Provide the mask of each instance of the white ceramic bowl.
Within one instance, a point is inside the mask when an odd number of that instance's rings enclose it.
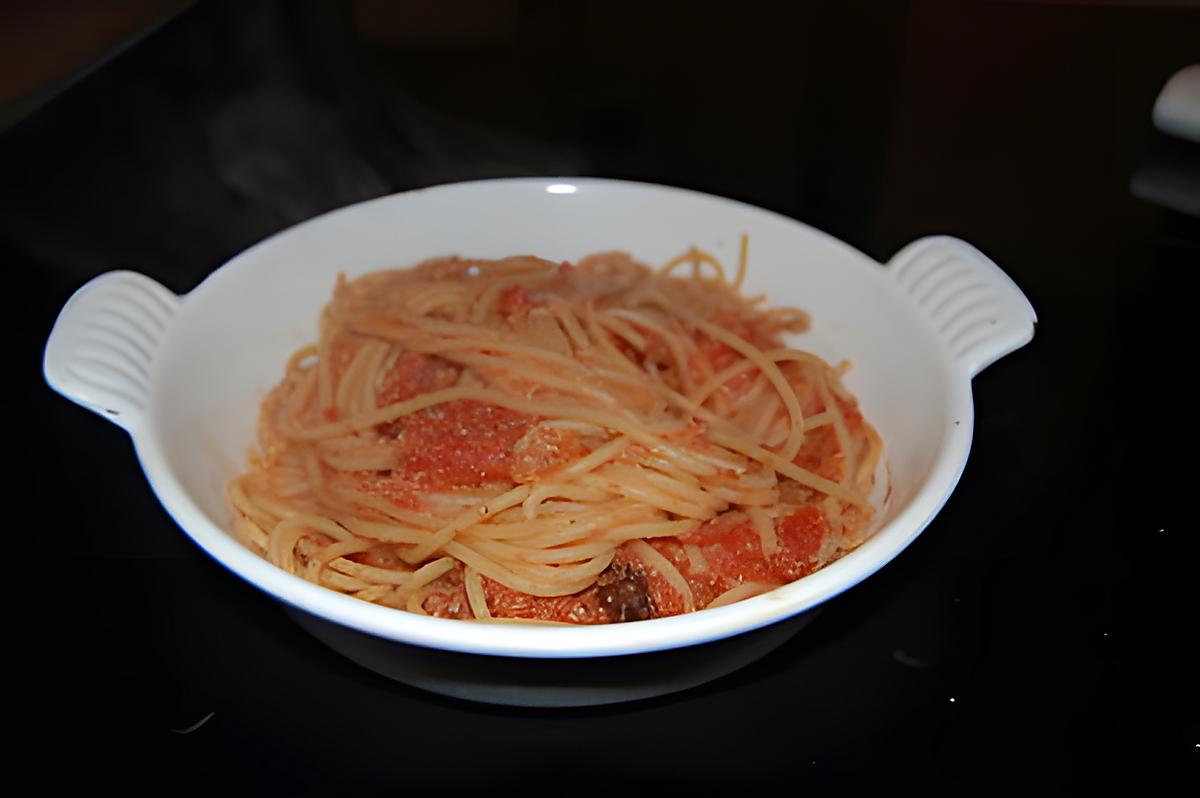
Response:
[[[1003,271],[973,247],[950,237],[921,238],[883,265],[822,233],[786,217],[727,199],[662,186],[593,179],[519,179],[462,183],[402,193],[334,211],[280,233],[237,256],[185,296],[177,296],[147,277],[129,272],[109,272],[84,285],[65,306],[49,338],[44,359],[45,378],[56,391],[127,429],[155,493],[182,529],[218,562],[295,610],[294,616],[327,643],[377,671],[438,692],[489,701],[554,705],[600,703],[668,692],[720,675],[770,651],[810,617],[811,609],[869,576],[902,551],[941,509],[965,466],[972,434],[971,376],[1032,338],[1035,316],[1029,303]],[[810,311],[814,328],[794,342],[828,359],[853,361],[846,383],[884,440],[892,490],[868,542],[828,567],[772,592],[717,609],[644,622],[573,628],[478,624],[419,616],[359,601],[292,576],[243,547],[230,533],[223,486],[242,468],[254,435],[260,399],[279,378],[288,355],[315,337],[316,320],[340,271],[351,276],[443,255],[498,257],[522,253],[563,260],[620,248],[649,263],[662,262],[695,244],[733,263],[741,233],[750,235],[748,290]]]

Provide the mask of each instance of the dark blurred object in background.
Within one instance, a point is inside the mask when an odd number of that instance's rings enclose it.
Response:
[[[1194,217],[1200,217],[1200,64],[1192,64],[1178,71],[1168,79],[1155,101],[1152,118],[1157,132],[1148,145],[1148,153],[1138,165],[1131,179],[1131,192],[1137,197]]]
[[[8,0],[0,6],[0,132],[36,110],[66,88],[143,38],[192,4],[195,0],[117,0],[101,3],[90,0]]]

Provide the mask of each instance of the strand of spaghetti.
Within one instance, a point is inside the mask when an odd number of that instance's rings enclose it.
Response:
[[[624,435],[615,438],[565,467],[556,475],[560,480],[580,475],[592,471],[601,465],[619,457],[632,442],[631,436]]]
[[[278,417],[282,420],[297,423],[301,415],[309,406],[317,389],[319,368],[313,368],[303,374],[289,395],[285,397],[276,410]]]
[[[501,541],[472,536],[463,536],[462,542],[492,556],[499,561],[507,561],[515,570],[520,566],[548,565],[563,566],[578,565],[581,559],[612,554],[617,544],[604,538],[601,531],[611,526],[610,522],[595,522],[587,525],[587,530],[565,529],[534,537],[524,537]]]
[[[410,544],[415,545],[428,541],[431,537],[431,531],[393,524],[366,521],[354,518],[338,518],[339,522],[357,536],[374,542]]]
[[[465,536],[454,541],[501,565],[518,576],[541,581],[548,585],[557,585],[580,578],[586,574],[597,575],[596,563],[613,555],[614,547],[599,539],[582,541],[574,540],[559,545],[547,546],[525,546],[503,541],[477,540]],[[563,552],[560,556],[555,551]]]
[[[475,524],[483,522],[499,511],[520,504],[527,496],[531,487],[522,485],[463,513],[437,531],[428,541],[417,545],[401,555],[406,561],[415,563],[422,561],[437,551],[444,548],[454,537],[457,533]]]
[[[651,453],[661,455],[687,472],[700,477],[716,475],[718,466],[705,460],[695,452],[689,451],[682,447],[661,441],[649,449]]]
[[[285,520],[280,524],[297,524],[331,537],[336,541],[347,541],[353,539],[353,534],[330,518],[313,514],[302,514]]]
[[[765,593],[779,586],[775,584],[758,582],[744,582],[724,592],[709,602],[706,608],[710,609],[728,605],[744,599]]]
[[[527,313],[525,328],[522,332],[523,339],[550,351],[566,356],[573,356],[573,345],[554,315],[546,307],[535,307]]]
[[[687,398],[698,407],[704,404],[720,387],[734,378],[750,371],[756,367],[756,362],[749,360],[742,360],[731,365],[716,374],[696,390],[686,392]]]
[[[540,580],[520,575],[513,570],[482,555],[462,543],[453,541],[445,546],[447,553],[467,566],[474,568],[481,574],[514,590],[534,596],[549,597],[567,595],[578,592],[589,586],[596,575],[605,569],[611,561],[611,556],[603,557],[590,565],[586,572],[558,582],[543,578]],[[543,571],[552,571],[544,568]]]
[[[609,311],[597,314],[597,323],[607,329],[625,341],[640,353],[645,353],[647,346],[646,340],[632,326]]]
[[[460,539],[471,546],[481,546],[485,549],[488,542],[504,543],[524,551],[544,549],[573,544],[611,526],[613,521],[603,518],[597,518],[584,522],[579,522],[545,530],[520,530],[509,527],[506,534],[493,534],[488,525],[480,525],[464,532]]]
[[[381,346],[381,342],[373,341],[368,341],[356,347],[349,362],[345,367],[334,388],[332,405],[342,416],[350,413],[350,397],[360,385],[362,373],[369,363],[373,352]]]
[[[435,515],[439,516],[444,515],[440,508],[450,508],[449,512],[456,512],[463,507],[474,506],[497,494],[494,486],[486,486],[470,487],[464,486],[459,488],[446,491],[431,491],[423,494],[423,505]]]
[[[294,563],[298,568],[297,575],[309,581],[320,582],[322,564],[315,556],[317,551],[322,547],[320,542],[311,536],[302,536],[298,540],[292,552]]]
[[[458,565],[454,557],[450,556],[443,556],[428,563],[413,571],[409,580],[401,587],[401,598],[409,597],[419,592],[430,583],[447,573]]]
[[[551,498],[560,498],[582,500],[593,502],[602,501],[611,497],[609,492],[565,482],[541,482],[534,486],[526,500],[522,503],[524,515],[528,521],[537,518],[540,509],[544,502]]]
[[[608,488],[619,495],[642,502],[658,509],[684,517],[705,520],[714,517],[715,511],[708,507],[678,498],[654,486],[639,483],[637,473],[632,468],[609,465],[593,473],[585,475],[579,479],[585,484]]]
[[[698,526],[697,522],[690,520],[668,520],[659,520],[615,527],[606,534],[609,539],[620,542],[636,539],[676,536],[682,536],[692,531]]]
[[[274,525],[280,514],[271,514],[258,506],[250,497],[246,491],[243,484],[245,477],[240,477],[230,481],[226,491],[227,500],[234,509],[252,520],[261,527]]]
[[[534,521],[550,522],[557,518],[569,515],[573,513],[595,513],[603,510],[603,505],[608,506],[612,509],[619,509],[624,505],[609,494],[596,490],[593,495],[585,501],[566,499],[552,499],[545,501],[541,507],[545,512],[543,517]],[[516,507],[502,513],[503,520],[512,522],[529,521],[523,517],[523,510]],[[580,492],[592,490],[579,485]],[[637,507],[634,503],[628,507]]]
[[[561,591],[565,585],[582,585],[568,592],[573,593],[589,585],[610,564],[612,557],[610,552],[605,552],[587,561],[549,565],[534,564],[516,560],[508,560],[503,565],[518,578],[528,581],[543,584],[543,590]]]
[[[617,308],[606,311],[611,316],[629,321],[633,324],[641,327],[658,336],[666,345],[674,363],[676,373],[682,383],[686,394],[694,389],[694,380],[688,367],[689,362],[684,337],[668,330],[662,325],[657,323],[643,314],[630,310]]]
[[[404,303],[404,308],[414,316],[418,317],[431,315],[439,311],[446,312],[457,320],[465,321],[467,316],[464,306],[464,294],[458,286],[447,286],[439,288],[435,286],[426,286],[423,290],[417,291]]]
[[[404,609],[411,613],[421,615],[429,615],[425,611],[423,605],[426,598],[432,593],[428,585],[409,592],[398,589],[395,594],[399,596],[403,593],[408,596],[404,603]]]
[[[302,347],[295,351],[289,358],[285,366],[285,373],[292,374],[302,370],[302,364],[306,359],[316,356],[318,347],[314,344],[310,344]]]
[[[260,474],[271,492],[280,498],[289,499],[297,498],[308,492],[305,471],[303,465],[296,456],[296,449],[285,450],[276,463],[270,466],[264,466],[264,471]]]
[[[269,543],[269,537],[262,527],[240,512],[234,512],[234,519],[235,534],[249,547],[260,552],[265,552]]]
[[[708,397],[722,385],[736,377],[757,367],[757,363],[753,360],[743,360],[728,366],[709,380],[700,388],[692,392],[687,392],[688,398],[700,405],[704,404]],[[799,361],[817,364],[823,362],[814,356],[801,350],[789,349],[774,349],[761,353],[769,360],[776,363],[788,361]]]
[[[344,575],[339,572],[326,569],[319,572],[315,578],[310,578],[310,581],[315,581],[319,584],[343,592],[354,592],[370,588],[370,584],[356,578]]]
[[[591,534],[629,522],[640,522],[654,516],[653,512],[627,504],[624,508],[618,507],[607,512],[598,507],[588,514],[573,518],[562,519],[562,523],[552,523],[557,519],[546,519],[552,522],[541,527],[531,523],[491,524],[479,525],[463,531],[463,539],[508,541],[526,548],[546,548],[574,542]]]
[[[710,265],[715,269],[720,283],[728,283],[723,266],[714,256],[693,247],[687,252],[669,261],[660,268],[659,275],[666,276],[681,264],[686,263],[702,263]]]
[[[717,511],[723,508],[725,504],[722,500],[716,499],[705,489],[674,478],[666,474],[638,465],[622,465],[613,467],[621,468],[622,472],[635,478],[639,477],[654,486],[682,500]]]
[[[643,515],[653,515],[653,511],[636,503],[624,502],[608,492],[575,483],[575,487],[582,491],[591,491],[592,495],[585,500],[554,499],[545,501],[541,508],[542,512],[535,519],[527,519],[524,515],[523,508],[515,508],[501,514],[497,520],[507,523],[519,523],[523,525],[542,525],[553,526],[558,523],[557,519],[577,519],[582,520],[594,517],[603,517],[607,513],[615,516],[630,513],[639,512]]]
[[[763,555],[769,558],[779,552],[780,548],[773,521],[763,509],[756,507],[749,507],[744,509],[751,520],[752,527],[759,537]]]
[[[746,507],[756,506],[765,507],[772,506],[778,502],[780,493],[776,487],[755,489],[746,489],[739,486],[734,487],[715,485],[708,489],[713,496],[722,500],[727,505],[740,505]]]
[[[304,512],[304,508],[297,508],[276,500],[259,492],[255,492],[250,498],[250,505],[260,512],[269,514],[270,520],[264,526],[272,526],[279,521],[287,519]]]
[[[763,311],[769,324],[770,331],[775,333],[784,332],[803,332],[811,327],[811,317],[805,311],[794,308],[774,308]]]
[[[740,290],[744,282],[747,270],[748,240],[749,238],[747,234],[743,234],[740,239],[738,266],[733,286],[735,290]]]
[[[479,270],[479,275],[471,279],[477,280],[510,275],[543,271],[550,268],[558,268],[559,263],[534,256],[526,255],[504,257],[496,260],[470,259],[462,261],[465,266]]]
[[[587,349],[590,345],[590,341],[586,333],[580,324],[576,315],[567,302],[556,296],[551,296],[548,301],[548,307],[557,319],[576,349]]]
[[[584,318],[584,323],[590,338],[596,345],[599,351],[607,356],[607,362],[616,368],[635,374],[642,374],[637,366],[618,350],[610,339],[610,335],[598,322],[593,305],[589,302],[585,307]]]
[[[876,468],[882,455],[883,443],[876,430],[864,423],[863,429],[867,439],[867,451],[860,462],[859,469],[856,479],[857,486],[861,491],[869,490],[869,485],[873,480]]]
[[[772,390],[768,380],[759,373],[755,377],[751,388],[737,399],[742,408],[730,419],[733,424],[746,432],[757,440],[762,441],[762,436],[765,430],[779,414],[782,407],[777,394]]]
[[[329,561],[328,567],[341,573],[373,584],[402,585],[406,584],[412,577],[412,571],[401,571],[381,568],[338,557]]]
[[[525,540],[519,545],[509,542],[491,539],[471,539],[467,544],[479,552],[497,559],[512,559],[534,564],[569,564],[591,559],[602,554],[610,554],[617,545],[633,539],[675,536],[685,534],[697,526],[693,521],[671,521],[662,519],[657,521],[617,525],[604,532],[601,538],[590,540],[593,529],[579,530],[567,541],[541,539],[531,542],[537,545],[527,545]],[[610,526],[611,522],[589,525],[595,527]]]
[[[365,368],[356,393],[350,398],[349,409],[351,413],[356,414],[376,407],[378,394],[383,378],[387,373],[396,357],[396,348],[384,342],[380,342],[380,345]]]
[[[728,346],[752,361],[771,382],[778,392],[791,420],[792,431],[780,455],[787,460],[794,459],[803,442],[804,430],[803,416],[795,390],[775,363],[766,357],[762,351],[744,339],[714,324],[696,319],[695,324],[710,337]]]
[[[790,428],[787,420],[783,418],[779,418],[774,420],[771,426],[765,433],[760,436],[756,436],[759,442],[764,448],[773,449],[780,447],[786,442]]]
[[[393,586],[382,584],[375,584],[361,590],[350,593],[356,598],[373,603],[381,603],[386,597],[386,596],[394,591]]]
[[[298,540],[307,533],[314,531],[329,535],[337,540],[345,540],[349,533],[330,520],[316,515],[299,514],[278,523],[268,533],[269,541],[267,549],[268,559],[276,565],[296,574],[294,559],[294,549]]]
[[[835,482],[831,481],[809,471],[753,443],[735,430],[719,430],[714,427],[709,429],[708,438],[714,442],[771,466],[779,473],[801,484],[842,500],[861,508],[868,509],[870,505],[865,498]]]
[[[694,611],[695,607],[694,595],[688,583],[676,567],[659,552],[643,540],[635,540],[628,543],[630,551],[636,555],[646,567],[658,573],[681,596],[684,612]]]
[[[689,572],[695,574],[703,574],[709,572],[709,564],[699,546],[692,544],[684,544],[683,549],[688,561]]]
[[[682,468],[676,463],[656,452],[648,451],[638,457],[637,464],[664,474],[676,480],[692,486],[700,486],[700,481],[695,474]]]
[[[441,526],[442,521],[434,516],[426,513],[422,513],[399,506],[394,502],[382,497],[361,491],[352,491],[334,486],[329,491],[349,503],[373,510],[381,515],[421,529],[435,530]]]
[[[321,314],[319,322],[318,352],[317,369],[318,373],[317,384],[317,394],[319,410],[328,410],[332,405],[334,388],[332,347],[336,330],[336,326],[331,313],[327,310]],[[344,275],[339,274],[335,287],[335,294],[345,283]]]
[[[612,553],[614,546],[606,540],[581,542],[550,548],[522,547],[499,541],[489,540],[471,540],[468,545],[479,553],[490,557],[498,562],[521,563],[528,565],[568,565],[589,560],[595,557]]]
[[[320,440],[316,446],[320,461],[336,471],[386,471],[400,467],[399,453],[391,447],[379,446],[377,440],[365,439],[358,436]]]
[[[306,480],[310,487],[311,492],[315,495],[318,500],[327,504],[336,503],[336,501],[330,502],[325,486],[324,476],[319,457],[314,447],[308,447],[304,450],[302,463]]]
[[[832,423],[832,415],[826,412],[821,412],[806,417],[805,422],[805,427],[806,431],[822,427]]]
[[[805,469],[760,446],[743,433],[721,418],[703,408],[697,408],[694,415],[710,424],[705,435],[714,444],[744,455],[774,468],[777,472],[802,484],[866,509],[870,507],[864,497]],[[690,407],[691,403],[683,395],[676,392],[670,392],[669,397],[673,404]]]
[[[351,538],[346,540],[337,541],[324,546],[315,552],[311,558],[321,566],[327,565],[332,561],[350,554],[360,553],[369,549],[374,545],[373,541]],[[357,574],[346,574],[352,576]]]
[[[697,381],[706,381],[714,376],[714,367],[708,356],[697,356],[689,362],[689,366],[694,366],[697,373],[694,378],[683,384],[694,386]],[[730,411],[728,398],[724,394],[718,393],[715,397],[716,411],[723,416],[727,415]],[[696,335],[696,331],[690,331],[690,335]]]
[[[464,585],[469,605],[475,620],[487,620],[492,618],[487,602],[479,572],[472,568],[468,567],[464,569]]]
[[[475,526],[471,530],[472,534],[494,539],[529,537],[585,526],[594,522],[603,521],[607,515],[601,505],[577,505],[575,509],[561,512],[547,513],[533,519],[525,519],[522,514],[514,515],[507,513],[500,513],[488,524]],[[613,508],[611,512],[620,513],[621,508]]]
[[[851,450],[844,414],[839,405],[833,398],[823,380],[816,382],[817,391],[827,412],[831,413],[832,423],[839,451],[842,456],[842,475],[839,481],[842,485],[849,485],[857,472],[856,453]]]

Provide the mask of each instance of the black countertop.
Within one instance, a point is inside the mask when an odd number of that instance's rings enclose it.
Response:
[[[396,789],[636,792],[666,789],[953,788],[970,794],[1037,785],[1057,789],[1128,781],[1148,787],[1200,771],[1195,523],[1182,512],[1195,490],[1187,462],[1189,335],[1200,244],[1197,219],[1157,203],[1153,186],[1131,192],[1134,176],[1194,174],[1200,146],[1169,140],[1150,126],[1151,104],[1168,75],[1200,58],[1200,10],[1167,3],[911,2],[824,4],[457,2],[436,13],[418,3],[195,4],[0,135],[0,244],[17,322],[17,381],[9,390],[20,455],[34,460],[12,492],[9,568],[21,574],[14,615],[29,675],[14,686],[35,696],[38,711],[21,720],[33,749],[58,763],[43,775],[97,784],[305,793],[369,783]],[[364,671],[310,638],[269,599],[213,563],[184,537],[154,499],[124,433],[52,394],[40,380],[41,349],[56,313],[75,288],[100,271],[132,267],[182,293],[241,249],[286,226],[339,205],[412,187],[473,177],[574,173],[669,183],[749,201],[820,227],[881,260],[925,233],[960,235],[993,257],[1026,292],[1040,315],[1035,341],[976,378],[975,445],[961,485],[929,529],[885,570],[830,603],[813,625],[759,663],[696,690],[640,703],[588,710],[539,711],[482,706],[431,696]]]

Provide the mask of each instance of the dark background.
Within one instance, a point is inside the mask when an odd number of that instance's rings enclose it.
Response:
[[[1200,61],[1200,11],[1189,3],[893,2],[808,3],[483,1],[362,3],[70,3],[7,6],[0,60],[0,250],[16,332],[10,422],[18,437],[6,567],[19,576],[10,604],[10,658],[26,666],[9,682],[12,705],[34,704],[9,720],[44,779],[173,791],[350,792],[363,783],[400,790],[634,793],[646,791],[952,789],[963,793],[1130,784],[1153,790],[1200,773],[1195,513],[1190,448],[1196,269],[1200,261],[1196,182],[1163,201],[1154,176],[1196,176],[1200,145],[1167,139],[1149,121],[1155,95],[1175,69]],[[40,352],[58,309],[88,277],[116,267],[138,269],[182,293],[237,252],[273,232],[335,206],[407,188],[478,177],[572,173],[663,182],[745,200],[819,226],[881,261],[918,236],[948,232],[974,243],[1011,273],[1040,313],[1036,340],[976,378],[977,437],[962,483],[934,524],[889,567],[829,605],[812,626],[754,667],[678,696],[595,710],[544,711],[492,708],[433,697],[368,673],[311,640],[269,600],[201,555],[157,505],[123,432],[55,396],[40,382]]]

